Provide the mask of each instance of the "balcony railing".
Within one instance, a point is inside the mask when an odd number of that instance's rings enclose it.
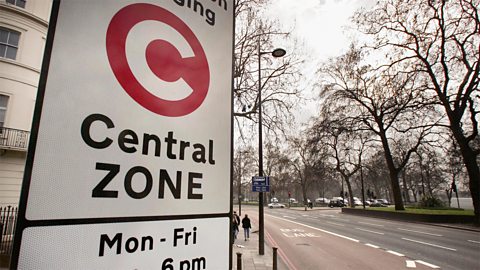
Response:
[[[10,128],[0,127],[0,149],[11,149],[23,151],[26,151],[28,147],[30,133],[31,132],[22,130],[14,129]]]

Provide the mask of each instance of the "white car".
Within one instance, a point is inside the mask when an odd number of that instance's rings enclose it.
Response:
[[[315,199],[315,202],[318,203],[323,203],[328,204],[330,200],[329,199],[320,197],[320,198]]]
[[[280,203],[271,203],[267,205],[269,206],[267,207],[272,208],[283,208],[286,206]]]

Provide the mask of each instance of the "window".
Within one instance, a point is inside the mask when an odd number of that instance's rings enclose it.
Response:
[[[3,28],[0,28],[0,57],[5,58],[14,59],[15,61],[18,48],[20,33],[15,31]]]
[[[8,104],[9,96],[3,95],[0,94],[0,128],[4,127],[5,120],[6,116],[7,104]]]
[[[22,8],[25,8],[26,0],[6,0],[7,3],[15,5]]]

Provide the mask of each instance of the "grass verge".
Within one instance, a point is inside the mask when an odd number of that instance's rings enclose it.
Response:
[[[406,207],[404,211],[398,210],[400,211],[396,211],[394,207],[372,207],[370,208],[366,208],[367,210],[374,211],[383,211],[401,213],[421,214],[434,215],[456,215],[473,216],[474,214],[473,210],[468,209],[468,210],[453,208],[422,208],[410,207]]]

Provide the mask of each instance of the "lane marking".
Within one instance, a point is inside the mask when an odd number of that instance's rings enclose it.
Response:
[[[425,242],[414,240],[406,238],[401,238],[404,240],[413,242],[422,244],[426,245],[440,248],[453,251],[458,251],[455,249],[446,247],[438,245]]]
[[[286,221],[292,223],[296,224],[309,228],[323,232],[328,234],[342,238],[355,242],[360,242],[359,240],[342,235],[332,232],[318,228],[314,227],[304,224],[286,219],[270,215],[265,215],[270,217]]]
[[[469,242],[476,243],[480,244],[480,241],[470,240],[467,241]]]
[[[377,249],[379,249],[379,246],[378,246],[371,244],[368,243],[364,245]]]
[[[288,216],[284,216],[282,217],[293,219],[295,220],[297,218]]]
[[[442,237],[444,235],[429,233],[420,231],[412,230],[407,229],[397,228],[398,230],[412,232],[423,234],[429,235]]]
[[[344,226],[346,225],[338,223],[332,222],[325,222],[327,223],[339,226]]]
[[[379,224],[375,224],[364,222],[357,222],[360,224],[364,224],[373,226],[384,227],[384,225]]]
[[[406,260],[406,267],[409,268],[416,268],[416,266],[415,261],[411,260]]]
[[[270,242],[272,247],[277,247],[277,253],[288,267],[288,268],[294,270],[298,270],[288,258],[287,256],[279,246],[270,234],[266,231],[265,230],[265,234],[267,238]]]
[[[397,256],[404,257],[405,255],[394,251],[388,250],[386,251],[389,253]]]
[[[358,227],[356,228],[355,229],[363,231],[372,233],[382,235],[384,235],[384,233],[373,231],[365,229],[359,228]]]
[[[305,217],[309,217],[309,215],[304,214],[301,216]]]
[[[419,263],[424,265],[435,269],[439,269],[440,267],[426,262],[419,260],[415,260],[415,262]]]

